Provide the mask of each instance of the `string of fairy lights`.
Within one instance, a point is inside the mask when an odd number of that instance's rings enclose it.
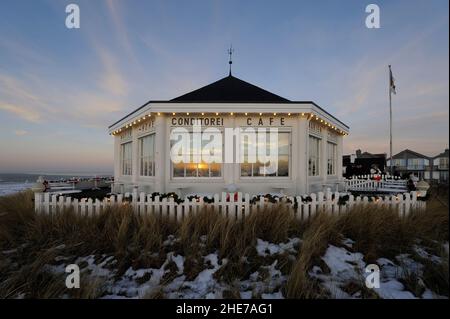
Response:
[[[334,125],[326,120],[322,118],[318,115],[313,113],[275,113],[254,113],[246,112],[244,113],[238,113],[247,116],[252,115],[259,114],[260,117],[268,115],[275,116],[286,115],[289,117],[297,115],[310,121],[314,121],[330,129],[336,131],[334,132],[343,136],[347,136],[348,133],[338,128]],[[164,114],[170,114],[173,116],[180,115],[184,115],[188,116],[196,114],[203,116],[208,115],[213,115],[217,116],[224,115],[234,116],[239,114],[234,112],[226,113],[222,113],[218,112],[208,113],[203,112],[199,113],[193,113],[189,112],[183,113],[174,113],[176,112],[168,113],[164,113],[159,112],[144,115],[138,119],[131,121],[120,128],[110,133],[110,135],[115,135],[133,127],[134,126],[140,124],[144,121],[151,119],[152,116],[161,116]]]

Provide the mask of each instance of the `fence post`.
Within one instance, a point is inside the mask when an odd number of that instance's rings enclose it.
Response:
[[[146,209],[145,202],[145,197],[146,197],[144,192],[141,192],[139,196],[139,202],[138,215],[144,215],[145,213],[145,207]]]
[[[137,210],[138,196],[138,192],[137,187],[135,187],[133,188],[132,197],[132,205],[135,212]]]
[[[219,200],[220,202],[219,195],[220,194],[214,194],[214,211],[218,213],[220,212],[220,205]]]
[[[94,214],[98,216],[99,214],[100,216],[101,208],[101,203],[99,199],[97,197],[95,200],[95,207]]]
[[[237,201],[237,218],[238,220],[242,218],[243,198],[242,192],[238,192]]]
[[[174,199],[175,198],[171,197],[170,196],[168,204],[169,206],[169,217],[171,220],[175,218],[175,208],[174,204],[175,205]]]
[[[34,192],[34,201],[35,209],[35,213],[40,213],[41,207],[42,202],[41,204],[42,193],[40,193],[36,192],[35,194]]]
[[[310,205],[311,205],[310,216],[311,217],[316,213],[317,205],[316,199],[316,195],[317,194],[313,193],[311,195],[310,193],[311,200],[312,198]],[[321,203],[323,198],[323,194],[322,192],[319,192],[319,198],[319,203]],[[322,196],[320,196],[321,195],[322,193]]]
[[[245,195],[244,210],[244,218],[248,216],[250,212],[250,206],[249,208],[250,202],[250,196],[247,192]]]
[[[79,212],[79,202],[78,198],[74,198],[76,199],[73,199],[73,203],[72,203],[75,215],[76,214],[80,213]]]
[[[409,213],[411,208],[411,194],[409,193],[404,193],[405,199],[405,207],[404,214],[406,217]]]
[[[88,201],[88,216],[91,217],[93,213],[93,203],[92,198],[89,198]]]
[[[67,210],[71,207],[72,203],[72,199],[71,197],[67,197],[65,201],[65,209],[67,209]]]

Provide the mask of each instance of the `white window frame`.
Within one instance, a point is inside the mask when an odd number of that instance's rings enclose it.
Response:
[[[322,149],[322,145],[323,139],[315,135],[309,134],[308,139],[308,176],[311,177],[316,177],[320,176],[321,172],[321,165]],[[311,174],[311,155],[312,157],[311,148],[311,139],[313,139],[317,140],[317,145],[318,153],[315,160],[316,164],[317,171],[316,174]]]
[[[139,161],[138,165],[139,169],[139,176],[142,177],[154,177],[155,175],[155,147],[156,135],[153,131],[153,133],[147,134],[138,138],[138,157]],[[153,148],[151,151],[151,155],[146,157],[150,157],[149,158],[148,162],[151,163],[151,173],[147,175],[142,174],[144,170],[143,163],[144,159],[143,152],[143,143],[145,138],[153,138]]]
[[[332,176],[336,175],[337,157],[337,144],[329,141],[327,141],[327,175]],[[331,145],[332,153],[332,158],[330,158],[330,147]],[[331,173],[330,170],[330,160],[332,161],[331,166]]]
[[[131,176],[133,173],[133,143],[134,142],[131,141],[120,144],[120,171],[122,176]],[[129,147],[129,153],[130,157],[129,158],[125,158],[126,153],[127,149],[126,149],[128,145]]]

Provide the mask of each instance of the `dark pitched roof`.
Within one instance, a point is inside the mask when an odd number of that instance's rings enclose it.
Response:
[[[392,155],[393,159],[412,158],[422,158],[429,159],[429,157],[419,153],[413,151],[408,149],[404,150],[399,153],[393,156]]]
[[[384,153],[380,153],[376,154],[367,152],[363,152],[359,157],[360,158],[385,158],[386,156],[386,154]]]
[[[230,75],[203,87],[170,100],[170,102],[288,102],[289,100],[277,95]]]

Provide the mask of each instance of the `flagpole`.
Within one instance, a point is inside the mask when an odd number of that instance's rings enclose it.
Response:
[[[393,175],[393,167],[392,148],[392,96],[391,73],[392,75],[391,69],[391,65],[389,65],[389,102],[390,122],[390,174]]]

